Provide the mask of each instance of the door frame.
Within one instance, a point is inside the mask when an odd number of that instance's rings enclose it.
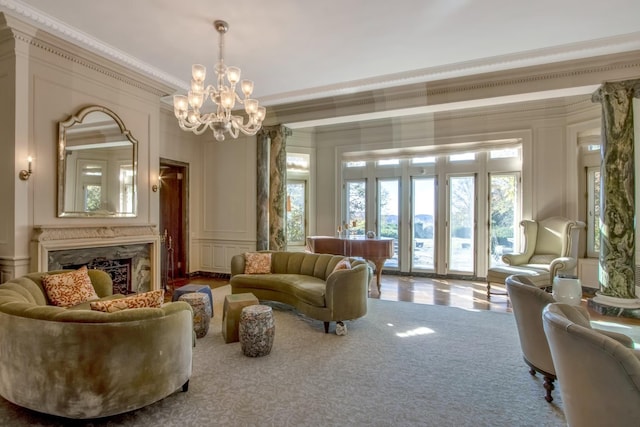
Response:
[[[180,168],[183,174],[182,185],[182,195],[183,195],[181,203],[182,207],[182,216],[184,220],[182,222],[182,238],[180,242],[178,242],[181,246],[181,250],[184,255],[184,267],[185,277],[189,277],[190,271],[189,267],[190,259],[189,211],[190,202],[189,183],[190,176],[189,171],[189,163],[179,161],[160,157],[159,161],[160,181],[162,180],[162,167]],[[158,210],[159,214],[159,233],[162,239],[164,230],[160,230],[161,214],[162,210],[160,205]],[[160,191],[162,191],[162,184],[160,187]],[[177,244],[174,240],[173,245]]]

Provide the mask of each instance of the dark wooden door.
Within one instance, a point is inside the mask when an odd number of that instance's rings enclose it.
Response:
[[[188,218],[187,209],[187,182],[188,166],[180,163],[161,159],[160,170],[161,183],[160,188],[160,233],[163,238],[163,247],[161,259],[164,287],[171,287],[173,283],[187,276],[187,227]]]

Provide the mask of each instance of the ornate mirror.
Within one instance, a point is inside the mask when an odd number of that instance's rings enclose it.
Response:
[[[137,191],[136,187],[137,171],[137,141],[125,127],[120,118],[109,109],[99,106],[91,106],[81,109],[77,114],[58,124],[59,139],[58,144],[58,217],[135,217],[137,210]]]

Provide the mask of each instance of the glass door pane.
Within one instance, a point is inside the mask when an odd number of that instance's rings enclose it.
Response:
[[[505,265],[502,261],[502,255],[513,252],[515,247],[519,247],[517,240],[519,236],[518,230],[520,206],[519,205],[519,175],[516,173],[506,173],[502,174],[490,174],[489,179],[490,202],[489,211],[490,220],[489,233],[489,267]]]
[[[435,270],[435,265],[434,261],[435,257],[435,177],[413,177],[412,182],[412,245],[413,250],[412,265],[412,270]]]
[[[287,185],[286,214],[286,223],[287,243],[291,245],[304,245],[306,238],[306,181],[296,181],[288,180]]]
[[[399,250],[398,238],[399,222],[399,203],[400,187],[398,178],[382,179],[378,180],[377,197],[378,207],[377,205],[378,217],[378,236],[394,239],[394,257],[385,261],[384,267],[398,268]]]
[[[469,273],[474,273],[475,257],[475,178],[474,174],[466,176],[451,176],[448,178],[449,182],[449,192],[448,196],[449,204],[448,208],[449,216],[448,220],[449,230],[448,236],[449,240],[448,245],[448,270],[456,272]]]
[[[346,181],[346,222],[349,227],[349,234],[357,236],[364,236],[366,229],[366,180],[359,180],[357,181]]]

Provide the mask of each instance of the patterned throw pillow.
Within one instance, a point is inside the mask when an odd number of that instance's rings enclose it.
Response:
[[[164,302],[164,290],[156,290],[137,294],[118,299],[105,301],[94,301],[90,303],[91,310],[111,313],[127,309],[140,308],[160,308]]]
[[[271,271],[271,253],[245,253],[245,267],[244,274],[269,274]]]
[[[98,296],[95,291],[88,273],[87,267],[83,266],[77,270],[66,273],[52,274],[47,274],[42,277],[42,282],[48,297],[52,304],[62,307],[70,307],[88,301],[98,299]]]
[[[340,270],[351,269],[351,265],[349,260],[347,258],[343,258],[342,260],[337,263],[332,272],[334,272]]]

